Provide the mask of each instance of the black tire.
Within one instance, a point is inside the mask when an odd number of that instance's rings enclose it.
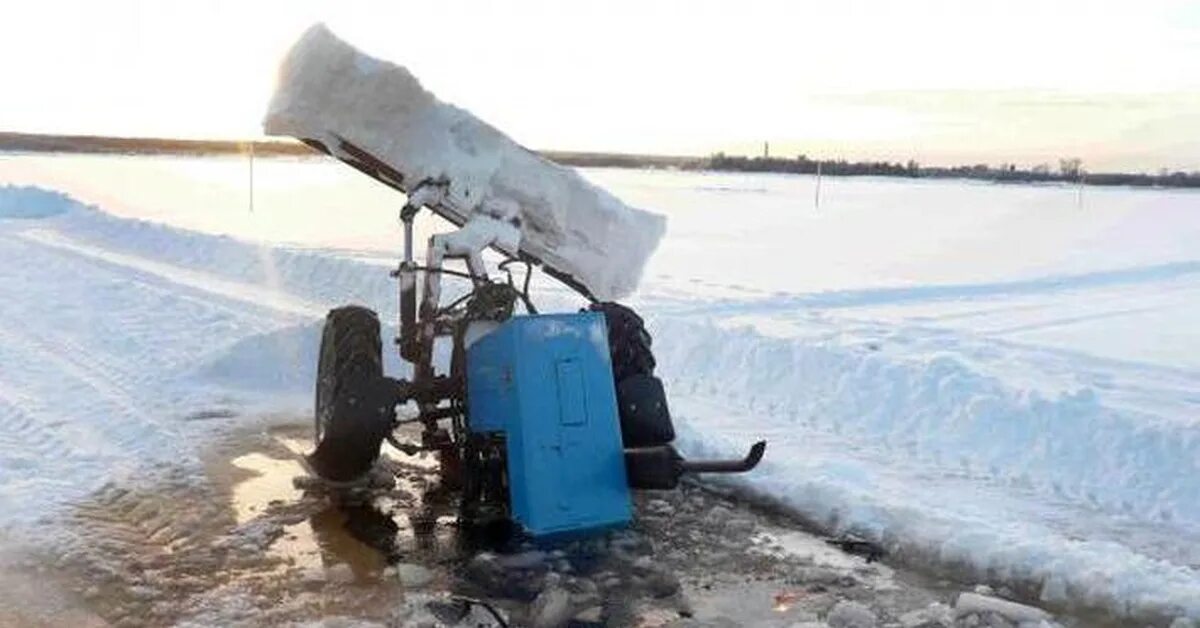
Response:
[[[377,459],[382,441],[391,430],[394,408],[388,397],[383,376],[380,325],[377,315],[369,309],[353,305],[332,309],[326,317],[319,351],[314,408],[314,438],[316,449],[308,459],[314,471],[323,478],[335,481],[350,481],[366,473]]]
[[[632,309],[614,302],[597,302],[588,307],[592,311],[601,312],[605,316],[613,375],[624,447],[653,447],[669,444],[676,437],[661,380],[653,375],[656,363],[652,350],[652,338],[645,328],[643,319]]]
[[[652,338],[645,329],[643,319],[630,308],[614,302],[599,302],[591,305],[588,310],[600,312],[605,316],[614,381],[618,384],[633,375],[652,375],[656,364],[651,348]]]
[[[623,445],[630,448],[655,447],[669,444],[675,439],[675,433],[662,382],[654,375],[638,374],[629,377],[617,384],[616,392]]]

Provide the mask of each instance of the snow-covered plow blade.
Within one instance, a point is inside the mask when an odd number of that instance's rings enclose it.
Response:
[[[600,301],[625,297],[637,286],[643,267],[665,231],[665,218],[629,206],[572,171],[547,160],[520,145],[469,112],[438,100],[403,67],[367,56],[339,39],[321,24],[311,28],[290,51],[280,71],[279,82],[263,126],[268,134],[294,136],[409,195],[424,187],[425,205],[455,225],[464,225],[474,212],[487,205],[514,209],[521,234],[519,252],[506,251],[543,266],[551,274]]]

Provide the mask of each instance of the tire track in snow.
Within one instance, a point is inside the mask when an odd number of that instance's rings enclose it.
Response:
[[[8,486],[7,496],[19,507],[9,513],[10,517],[27,521],[85,495],[108,475],[130,469],[141,462],[143,453],[170,451],[170,442],[182,436],[175,429],[151,421],[132,399],[112,390],[111,385],[84,369],[41,350],[41,345],[23,342],[13,334],[0,330],[0,354],[7,364],[29,365],[18,373],[7,371],[4,376],[4,399],[17,411],[0,414],[0,428],[17,437],[19,441],[4,443],[5,451],[23,452],[21,445],[38,445],[38,457],[29,461],[27,477],[20,483]],[[40,383],[51,381],[55,385],[49,390]],[[13,398],[22,400],[12,405]]]
[[[99,366],[98,373],[113,373],[112,379],[123,388],[137,390],[149,380],[161,380],[163,371],[176,374],[195,364],[205,351],[218,351],[226,344],[232,344],[242,336],[265,333],[295,322],[298,318],[287,308],[281,312],[261,303],[226,299],[223,294],[208,292],[202,280],[184,284],[171,283],[171,273],[145,273],[136,266],[124,266],[55,244],[43,247],[39,238],[23,254],[47,257],[46,266],[86,264],[114,286],[128,293],[108,300],[109,310],[91,319],[94,327],[76,331],[82,326],[74,325],[44,330],[47,344],[59,355],[69,358],[87,349],[89,366]],[[164,307],[188,310],[176,316],[146,316],[147,312],[160,310]],[[216,328],[214,342],[197,343],[194,338],[205,335],[205,325]],[[104,282],[98,278],[89,278],[82,288],[100,292]],[[37,303],[31,308],[30,317],[45,309],[47,304]],[[128,359],[130,345],[140,348],[135,360]],[[106,352],[107,344],[119,340],[118,351]],[[243,286],[244,291],[254,286]]]
[[[12,504],[8,519],[27,522],[82,497],[106,478],[145,473],[153,460],[173,460],[187,465],[195,426],[183,420],[186,413],[211,400],[196,397],[180,379],[205,352],[215,352],[244,335],[275,329],[297,317],[294,309],[277,310],[207,291],[204,282],[172,283],[171,273],[151,273],[136,265],[122,264],[0,230],[0,249],[9,263],[0,281],[0,292],[23,296],[0,304],[0,450],[9,464],[0,464],[4,490],[0,498]],[[82,309],[80,302],[101,310]]]
[[[92,358],[88,347],[53,340],[53,333],[16,334],[0,330],[0,343],[17,350],[18,357],[8,363],[22,366],[19,372],[9,372],[5,377],[25,391],[26,397],[38,399],[46,414],[62,414],[63,423],[85,425],[97,431],[92,434],[99,442],[115,446],[119,450],[136,448],[140,440],[148,437],[160,440],[179,436],[168,425],[147,416],[161,410],[161,404],[138,399],[120,372],[106,372],[104,360]],[[11,322],[0,318],[0,328],[10,328]]]
[[[93,397],[98,398],[121,413],[135,413],[137,406],[134,397],[134,388],[128,383],[129,375],[98,354],[91,353],[78,344],[49,334],[38,334],[18,335],[0,331],[0,341],[11,346],[22,347],[24,354],[36,356],[45,361],[59,373],[83,383],[87,392],[94,393]]]
[[[28,400],[19,394],[0,383],[0,451],[4,452],[4,457],[0,459],[0,468],[6,467],[13,468],[16,461],[21,467],[31,470],[37,458],[45,459],[54,456],[74,456],[78,453],[74,447],[60,436],[61,424],[48,423],[35,412],[30,410]]]

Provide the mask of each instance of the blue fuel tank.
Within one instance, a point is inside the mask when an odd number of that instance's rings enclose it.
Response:
[[[535,537],[592,531],[626,525],[631,519],[632,505],[626,475],[605,321],[599,312],[514,317],[470,346],[467,352],[468,427],[474,432],[505,435],[512,519]]]

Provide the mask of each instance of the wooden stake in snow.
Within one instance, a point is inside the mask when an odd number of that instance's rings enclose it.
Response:
[[[1077,209],[1082,210],[1084,202],[1084,174],[1081,170],[1076,181],[1078,181],[1077,190]]]
[[[254,143],[252,140],[249,144],[249,192],[248,196],[249,208],[249,212],[253,214],[254,208]]]
[[[814,208],[819,210],[820,206],[821,179],[822,175],[822,162],[818,160],[817,162],[816,177],[814,196]]]

